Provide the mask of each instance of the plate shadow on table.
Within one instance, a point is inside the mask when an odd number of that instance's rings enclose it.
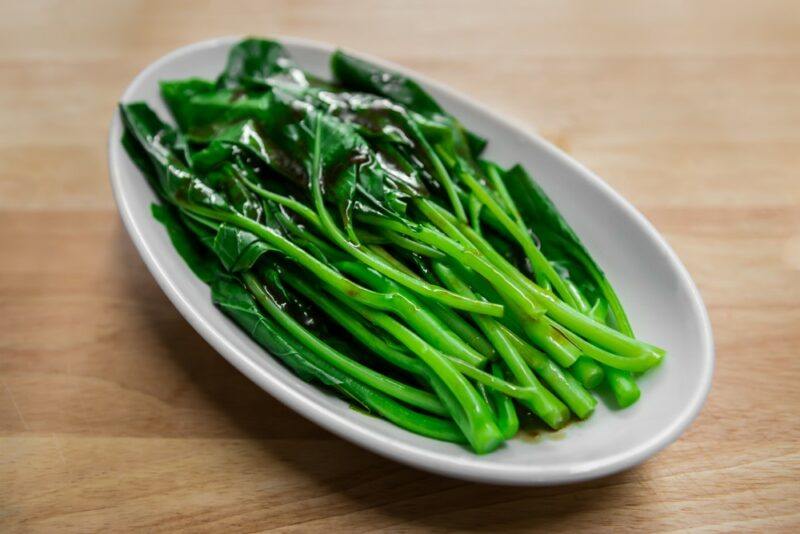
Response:
[[[116,241],[121,270],[129,271],[127,293],[131,301],[149,309],[158,306],[169,309],[152,318],[148,327],[163,345],[162,349],[177,372],[185,375],[185,381],[207,408],[203,415],[213,419],[214,437],[243,440],[259,448],[251,469],[263,467],[266,481],[276,461],[304,486],[305,495],[310,492],[337,503],[333,510],[303,521],[311,525],[336,516],[360,513],[380,518],[376,525],[395,525],[412,524],[432,529],[495,530],[499,528],[542,529],[596,527],[598,514],[605,510],[644,504],[650,496],[643,490],[647,464],[622,473],[594,481],[557,487],[529,488],[494,486],[466,482],[431,474],[390,461],[347,442],[318,427],[279,403],[240,373],[202,339],[182,317],[158,288],[120,225]],[[276,502],[266,482],[263,486],[265,507]]]

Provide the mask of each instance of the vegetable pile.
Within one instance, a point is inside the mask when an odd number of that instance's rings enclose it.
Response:
[[[224,71],[215,82],[196,78],[161,82],[161,93],[178,128],[166,124],[144,103],[121,104],[125,130],[122,143],[163,203],[152,208],[176,248],[198,277],[210,285],[215,304],[303,380],[320,384],[370,412],[412,432],[437,439],[468,444],[477,454],[490,452],[515,435],[525,417],[538,419],[554,430],[591,415],[597,402],[590,390],[606,386],[621,408],[636,402],[640,393],[633,377],[660,363],[665,351],[635,339],[621,303],[601,271],[551,201],[519,165],[506,169],[480,157],[487,142],[465,128],[414,81],[338,51],[330,58],[334,81],[324,81],[299,69],[278,42],[248,39],[232,48]]]

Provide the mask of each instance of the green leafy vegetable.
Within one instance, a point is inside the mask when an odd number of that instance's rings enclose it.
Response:
[[[143,102],[120,105],[125,131],[120,142],[162,202],[151,207],[177,251],[196,275],[211,287],[213,303],[301,380],[313,383],[406,430],[433,438],[465,444],[478,454],[489,453],[514,436],[525,417],[538,418],[553,429],[592,415],[597,402],[589,391],[604,380],[622,408],[631,405],[641,395],[632,375],[653,369],[665,355],[661,349],[635,339],[619,298],[581,241],[544,192],[519,165],[507,170],[480,158],[488,141],[467,130],[414,80],[338,51],[330,59],[335,81],[327,82],[301,70],[278,42],[248,38],[232,48],[224,70],[216,80],[191,79],[162,81],[161,92],[177,127],[169,126]]]
[[[345,86],[361,92],[376,94],[387,97],[409,109],[425,115],[444,113],[440,107],[415,81],[397,73],[386,71],[366,61],[356,58],[338,49],[331,57],[331,68],[337,80]]]

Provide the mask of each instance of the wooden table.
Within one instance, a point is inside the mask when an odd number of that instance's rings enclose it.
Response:
[[[615,2],[610,4],[531,2],[368,3],[348,2],[13,2],[4,0],[0,20],[0,503],[1,531],[174,530],[178,528],[244,531],[274,528],[339,531],[543,528],[763,530],[800,528],[800,53],[800,9],[795,2]],[[593,169],[642,210],[678,251],[701,289],[714,323],[718,359],[713,389],[702,415],[679,441],[642,466],[602,480],[558,488],[521,489],[480,486],[430,475],[387,461],[328,434],[276,402],[233,369],[192,330],[156,287],[119,222],[106,178],[106,132],[117,97],[137,71],[172,48],[214,35],[247,34],[302,36],[337,43],[403,63],[530,124]]]

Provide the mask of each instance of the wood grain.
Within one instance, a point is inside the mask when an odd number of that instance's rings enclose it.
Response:
[[[800,9],[796,2],[611,2],[600,7],[584,2],[259,2],[3,2],[0,29],[0,326],[0,531],[176,530],[247,531],[274,529],[304,531],[591,530],[796,531],[800,526],[800,357]],[[481,486],[432,476],[379,458],[334,437],[289,411],[240,375],[201,340],[162,295],[137,256],[115,213],[106,175],[106,129],[118,95],[138,70],[172,48],[211,36],[244,34],[295,35],[333,42],[408,65],[536,128],[598,173],[644,212],[679,253],[701,289],[714,324],[718,361],[712,393],[702,415],[679,441],[640,467],[599,481],[557,488],[519,489]]]

